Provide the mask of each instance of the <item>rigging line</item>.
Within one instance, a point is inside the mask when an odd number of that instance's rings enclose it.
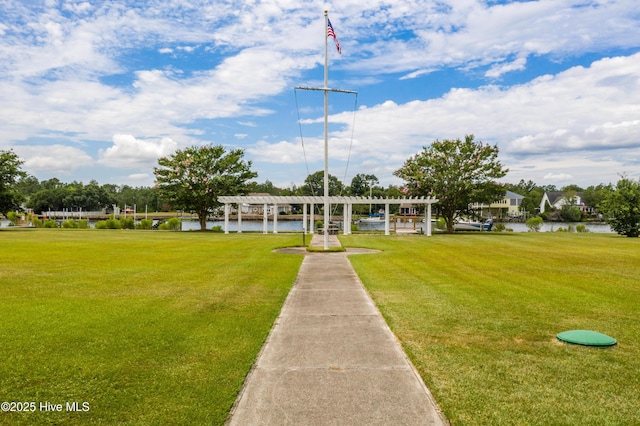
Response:
[[[345,187],[348,171],[353,142],[354,136],[355,126],[355,122],[357,110],[358,100],[358,95],[355,91],[354,114],[353,112],[352,130],[350,144],[348,152],[348,156],[345,169],[345,173],[343,179],[343,184],[340,191],[341,196]],[[336,213],[337,205],[334,209],[334,214]]]
[[[357,111],[358,99],[358,95],[356,91],[355,96],[354,109],[352,125],[352,130],[349,148],[348,152],[348,156],[346,164],[344,177],[342,182],[346,182],[348,171],[353,143],[355,127],[355,123]],[[341,196],[342,194],[342,189],[341,191]]]
[[[300,138],[303,151],[304,161],[305,159],[305,164],[307,172],[307,176],[310,176],[310,172],[305,149],[302,129],[300,116],[298,100],[297,95],[297,88],[294,88],[294,92],[296,105],[297,119],[299,127]],[[312,185],[309,185],[313,196],[315,196],[315,192]]]

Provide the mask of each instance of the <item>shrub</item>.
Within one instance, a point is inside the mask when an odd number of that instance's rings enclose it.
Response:
[[[576,232],[581,233],[585,233],[589,232],[589,229],[585,226],[587,225],[582,224],[578,224],[576,227]]]
[[[71,219],[70,219],[63,221],[61,225],[62,228],[70,229],[73,228],[77,228],[78,226],[75,220]]]
[[[177,218],[170,218],[168,221],[169,230],[174,231],[181,231],[182,227],[181,224],[181,220]]]
[[[7,218],[10,222],[10,226],[16,226],[19,220],[19,216],[18,213],[14,211],[9,211],[6,216]]]
[[[580,208],[575,206],[563,206],[562,211],[561,209],[560,215],[561,219],[566,222],[578,222],[582,220],[582,212]]]
[[[216,232],[223,232],[222,226],[218,225],[211,227],[211,231]]]
[[[88,222],[86,219],[82,219],[77,222],[77,228],[82,229],[89,229],[90,227]]]
[[[121,218],[119,221],[121,230],[122,229],[133,229],[135,228],[135,224],[133,218],[127,217],[129,218]]]
[[[120,222],[117,220],[113,218],[105,220],[101,221],[98,221],[95,226],[96,229],[120,229]]]
[[[58,228],[58,224],[55,220],[51,219],[46,219],[43,224],[44,228]]]
[[[39,228],[43,227],[43,221],[40,219],[36,217],[33,217],[31,221],[32,225],[37,228]]]
[[[181,231],[181,223],[180,219],[176,218],[170,218],[168,221],[161,223],[158,227],[159,230],[180,231]]]
[[[503,232],[506,230],[506,226],[502,223],[496,223],[493,229],[495,233],[496,232]]]
[[[148,230],[152,229],[153,224],[153,220],[151,219],[143,219],[137,224],[136,228],[139,229]]]
[[[544,222],[542,218],[540,216],[536,216],[529,219],[525,222],[525,224],[529,230],[529,232],[539,232]]]

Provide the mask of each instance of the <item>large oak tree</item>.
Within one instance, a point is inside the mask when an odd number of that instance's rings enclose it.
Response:
[[[13,151],[0,151],[0,213],[6,216],[9,211],[20,210],[20,203],[23,198],[21,194],[17,191],[16,186],[18,178],[27,176],[25,172],[21,170],[22,161],[18,157]]]
[[[640,180],[635,181],[623,175],[617,183],[615,190],[609,193],[601,203],[600,208],[603,213],[607,216],[607,221],[613,230],[619,234],[629,237],[638,237],[640,234]]]
[[[242,195],[248,192],[249,180],[257,177],[257,173],[251,171],[251,161],[243,161],[244,152],[241,148],[226,152],[223,146],[206,145],[208,146],[191,147],[176,151],[173,155],[158,159],[158,167],[154,168],[157,186],[163,198],[172,202],[176,207],[195,212],[198,216],[201,230],[205,230],[207,218],[213,209],[221,205],[218,200],[219,195]]]
[[[505,193],[505,187],[495,181],[505,176],[508,170],[504,168],[498,160],[498,148],[474,139],[474,135],[468,135],[463,139],[435,141],[428,147],[424,147],[422,151],[407,160],[394,174],[406,181],[408,196],[433,196],[440,200],[433,206],[445,221],[447,232],[452,233],[455,221],[459,216],[473,213],[469,207],[474,203],[489,203],[501,199]]]

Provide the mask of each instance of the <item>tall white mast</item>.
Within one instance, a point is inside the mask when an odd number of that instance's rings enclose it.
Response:
[[[323,233],[324,251],[328,250],[329,244],[329,234],[328,234],[330,215],[329,192],[328,158],[328,94],[329,92],[328,83],[328,12],[326,9],[324,12],[324,38],[325,42],[324,51],[325,58],[324,65],[324,85],[323,89],[324,95],[324,201],[324,229]]]
[[[332,89],[328,87],[328,23],[328,11],[324,10],[324,38],[325,42],[324,49],[324,84],[323,88],[303,87],[299,86],[295,89],[310,90],[320,90],[324,92],[324,193],[323,197],[324,205],[324,228],[323,232],[324,242],[324,251],[328,250],[329,246],[329,234],[328,234],[330,215],[329,190],[328,157],[328,92],[335,92],[355,94],[358,92],[348,90]]]

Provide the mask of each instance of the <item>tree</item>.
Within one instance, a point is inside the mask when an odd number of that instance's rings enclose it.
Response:
[[[378,179],[375,175],[369,174],[358,174],[353,177],[351,182],[350,191],[351,195],[356,196],[368,196],[372,185],[379,183]]]
[[[40,184],[37,178],[31,175],[26,175],[17,182],[16,188],[23,196],[28,197],[32,194],[36,192],[40,189]]]
[[[349,193],[354,196],[364,196],[368,197],[371,193],[372,196],[381,196],[385,188],[372,186],[380,182],[374,174],[358,174],[353,177],[349,189]],[[372,205],[353,205],[353,212],[357,214],[372,213]]]
[[[577,191],[572,188],[580,188],[575,186],[567,187],[564,197],[565,201],[562,206],[560,213],[561,219],[566,222],[577,222],[581,221],[582,217],[582,211],[577,205],[577,199],[578,195]]]
[[[505,185],[506,189],[525,197],[520,206],[521,210],[526,212],[529,214],[536,214],[539,210],[540,203],[544,194],[544,188],[537,186],[532,180],[526,181],[522,179],[518,184],[509,184]]]
[[[164,199],[172,201],[176,207],[195,212],[198,216],[201,230],[206,230],[206,219],[215,207],[220,205],[218,197],[224,195],[236,195],[248,193],[248,181],[258,176],[256,172],[251,171],[251,161],[243,161],[244,152],[241,148],[226,152],[222,145],[208,145],[199,147],[189,147],[183,150],[179,150],[169,157],[160,158],[154,172],[158,189]]]
[[[638,237],[640,234],[640,180],[634,181],[623,175],[620,181],[619,180],[614,191],[608,194],[601,204],[602,211],[607,217],[607,221],[613,230],[619,234],[629,237]]]
[[[463,139],[436,141],[429,147],[424,147],[422,151],[409,159],[394,174],[406,181],[408,194],[414,196],[434,196],[440,200],[435,205],[436,210],[445,220],[447,232],[452,233],[455,219],[460,215],[473,214],[469,206],[473,203],[490,203],[502,198],[505,192],[505,188],[494,180],[504,177],[507,172],[498,160],[498,148],[475,140],[473,135],[468,135]]]
[[[535,216],[537,217],[532,217],[526,220],[525,224],[529,231],[532,232],[539,232],[544,223],[543,219],[539,216]]]
[[[304,185],[300,189],[301,195],[309,195],[322,196],[324,193],[324,171],[318,171],[306,177]],[[329,174],[329,195],[332,196],[339,195],[342,191],[343,184],[333,175]]]
[[[6,216],[8,212],[20,209],[20,204],[22,197],[16,188],[18,178],[26,177],[26,173],[19,168],[23,163],[11,149],[10,151],[0,151],[0,213]]]
[[[582,198],[586,205],[594,208],[600,210],[602,201],[607,198],[608,195],[614,191],[613,185],[609,183],[608,185],[601,184],[594,186],[589,187],[584,190]]]
[[[575,184],[572,184],[565,186],[560,190],[563,192],[572,193],[576,194],[582,192],[583,190],[583,188]]]
[[[267,193],[271,195],[279,195],[283,191],[279,188],[275,187],[273,183],[267,179],[264,183],[261,184],[253,181],[250,185],[250,192],[257,193]]]
[[[47,181],[43,181],[39,185],[41,189],[30,195],[27,205],[36,212],[44,212],[49,210],[58,211],[65,209],[72,211],[95,211],[105,209],[109,207],[114,203],[115,199],[111,193],[104,187],[99,186],[96,180],[92,180],[87,186],[80,182],[73,182],[69,184],[60,182],[56,177]]]

